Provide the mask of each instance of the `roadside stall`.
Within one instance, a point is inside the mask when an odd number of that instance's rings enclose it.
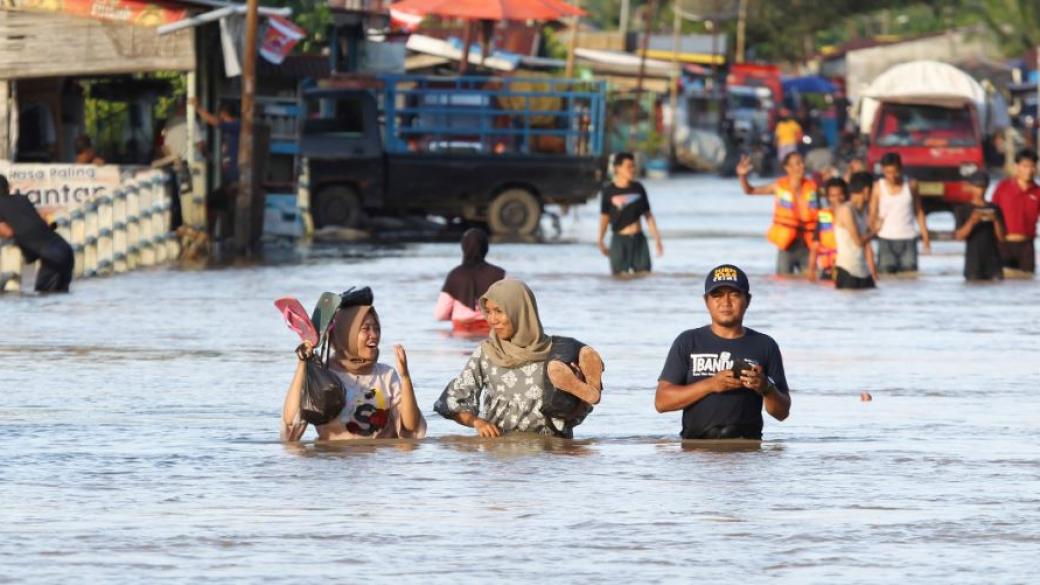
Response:
[[[191,31],[160,37],[155,27],[186,18],[192,5],[184,2],[148,2],[137,0],[66,0],[61,3],[44,3],[27,0],[4,0],[0,6],[0,173],[7,175],[15,192],[26,194],[76,251],[76,276],[113,273],[163,262],[177,254],[169,229],[173,207],[165,174],[147,167],[157,156],[157,138],[163,119],[173,114],[173,89],[186,87],[196,67],[195,36]],[[16,290],[20,287],[21,261],[19,250],[6,241],[0,256],[0,290]],[[196,222],[195,204],[189,200],[184,214]]]

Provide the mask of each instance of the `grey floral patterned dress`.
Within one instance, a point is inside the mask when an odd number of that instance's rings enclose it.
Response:
[[[497,367],[486,358],[481,344],[473,353],[461,374],[448,385],[434,405],[434,410],[446,418],[453,418],[461,412],[470,412],[498,426],[504,433],[517,432],[529,432],[550,435],[555,434],[546,425],[541,410],[546,383],[545,364],[541,362],[533,363],[514,368]],[[573,433],[568,427],[562,436],[570,437]]]

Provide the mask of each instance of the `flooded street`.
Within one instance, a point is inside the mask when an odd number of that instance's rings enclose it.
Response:
[[[646,184],[666,245],[652,276],[637,281],[614,281],[594,242],[599,208],[595,201],[563,218],[563,244],[493,244],[488,260],[532,285],[548,332],[575,336],[599,348],[606,362],[604,399],[570,442],[524,437],[485,441],[433,412],[432,404],[447,382],[461,370],[476,341],[450,337],[431,315],[444,275],[460,261],[458,244],[358,245],[312,249],[302,263],[198,272],[163,270],[75,282],[70,296],[0,298],[0,445],[0,582],[299,582],[328,577],[337,582],[733,582],[741,578],[788,583],[1026,583],[1039,566],[1040,530],[1040,283],[1027,279],[982,286],[963,281],[963,242],[937,241],[917,280],[883,280],[877,290],[858,293],[772,277],[776,251],[763,239],[773,205],[768,197],[743,197],[735,180],[695,177]],[[419,443],[316,445],[288,447],[278,442],[279,415],[298,343],[271,303],[282,295],[297,296],[309,309],[323,290],[340,291],[352,285],[372,285],[383,324],[382,360],[392,364],[391,343],[405,344],[421,409],[429,422],[429,439]],[[767,417],[761,448],[681,444],[680,413],[656,414],[652,395],[667,352],[677,333],[709,322],[701,296],[705,271],[725,261],[747,270],[754,298],[745,323],[779,341],[792,391],[792,416],[782,424]],[[949,230],[953,217],[933,214],[932,227]]]

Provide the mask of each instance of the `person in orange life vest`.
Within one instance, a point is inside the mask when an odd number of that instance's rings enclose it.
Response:
[[[815,182],[805,177],[805,166],[801,155],[792,151],[784,158],[783,165],[786,175],[767,185],[753,186],[748,182],[748,175],[753,168],[749,156],[743,155],[736,168],[742,189],[746,195],[774,195],[774,210],[773,223],[766,236],[778,249],[777,266],[776,271],[779,276],[808,272],[810,251],[814,243],[814,236],[817,226],[819,206]]]
[[[877,232],[878,250],[877,261],[879,270],[884,273],[916,272],[918,268],[917,235],[914,224],[916,220],[920,233],[923,254],[931,254],[930,241],[925,214],[916,182],[904,176],[900,154],[891,152],[881,157],[882,178],[875,182],[870,202],[870,228]]]
[[[461,243],[463,258],[462,264],[453,269],[448,275],[436,304],[434,314],[436,319],[442,321],[450,320],[456,333],[479,335],[486,335],[491,331],[478,305],[480,297],[486,292],[491,285],[505,277],[505,271],[501,268],[484,261],[489,249],[489,241],[487,233],[478,228],[472,228],[464,232]]]
[[[848,186],[842,178],[834,177],[824,183],[824,191],[826,198],[827,206],[818,210],[818,224],[815,236],[815,245],[810,250],[808,276],[810,280],[816,280],[818,276],[826,280],[833,280],[835,260],[837,252],[837,246],[834,228],[837,209],[846,201],[848,194]]]

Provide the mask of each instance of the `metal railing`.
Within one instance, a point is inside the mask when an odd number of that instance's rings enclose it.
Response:
[[[56,232],[69,242],[75,254],[74,279],[111,275],[163,264],[177,258],[180,246],[170,230],[171,203],[165,183],[168,179],[164,171],[150,170],[138,173],[122,183],[111,196],[104,195],[75,208],[61,211],[53,219],[56,225]],[[22,274],[26,266],[20,250],[11,240],[0,240],[0,292],[18,292],[21,288]]]
[[[563,152],[570,155],[597,155],[602,154],[605,112],[605,82],[587,81],[544,77],[522,78],[467,76],[444,78],[387,74],[383,79],[382,107],[385,114],[386,148],[393,153],[415,150],[417,139],[433,144],[471,141],[479,151],[494,150],[495,145],[503,146],[509,151],[531,154],[540,152],[540,139],[553,138],[562,141]]]

